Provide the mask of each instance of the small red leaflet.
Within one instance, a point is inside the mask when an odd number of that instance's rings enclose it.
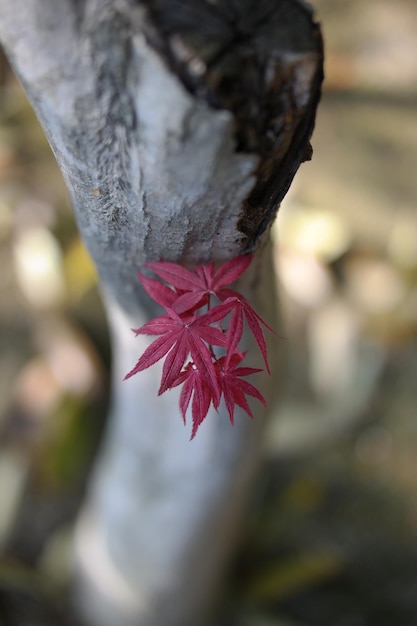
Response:
[[[213,262],[190,270],[172,262],[155,262],[146,264],[165,284],[138,273],[139,280],[151,298],[165,309],[165,314],[153,319],[134,331],[136,335],[142,334],[158,336],[142,355],[133,369],[125,376],[125,380],[165,358],[159,394],[182,384],[179,406],[184,422],[191,404],[192,428],[192,440],[207,414],[211,405],[217,410],[223,397],[232,425],[234,421],[234,410],[236,405],[245,410],[251,418],[254,417],[245,396],[256,398],[265,406],[265,400],[258,389],[242,378],[263,370],[240,366],[245,356],[239,348],[245,320],[261,351],[268,373],[269,367],[262,326],[276,334],[253,309],[244,297],[229,287],[248,269],[252,259],[252,255],[244,255],[226,262],[216,270]],[[216,356],[213,346],[221,349],[223,356]],[[213,298],[219,303],[213,305]]]

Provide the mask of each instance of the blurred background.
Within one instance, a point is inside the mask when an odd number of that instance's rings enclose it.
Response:
[[[417,4],[412,0],[316,0],[317,19],[322,23],[326,46],[326,78],[313,141],[314,159],[301,168],[282,207],[273,232],[277,278],[283,315],[278,332],[287,338],[276,348],[287,352],[280,403],[265,435],[265,466],[250,508],[245,539],[235,564],[218,619],[220,626],[417,626]],[[22,89],[0,55],[0,625],[55,624],[69,577],[72,525],[106,418],[110,356],[106,322],[97,289],[95,272],[79,238],[61,175]],[[67,611],[64,622],[75,625]]]

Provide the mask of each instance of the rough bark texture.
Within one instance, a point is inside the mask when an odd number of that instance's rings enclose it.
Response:
[[[99,270],[113,336],[114,382],[110,424],[78,529],[76,542],[79,598],[92,625],[184,626],[201,623],[224,565],[256,463],[262,423],[239,415],[233,429],[224,415],[209,415],[192,444],[179,418],[174,392],[158,398],[156,367],[123,384],[122,379],[145,346],[129,332],[155,311],[141,290],[135,274],[146,261],[164,259],[190,265],[227,259],[265,247],[270,225],[300,163],[311,155],[309,145],[322,77],[322,49],[319,31],[306,4],[291,0],[0,0],[0,38],[45,130],[66,181],[83,238]],[[272,272],[267,251],[257,257],[241,287],[258,311],[271,321]]]

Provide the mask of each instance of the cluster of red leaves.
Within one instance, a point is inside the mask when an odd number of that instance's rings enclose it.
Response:
[[[147,267],[166,283],[139,274],[140,281],[151,298],[163,307],[166,313],[148,322],[134,332],[140,334],[159,336],[145,351],[133,369],[126,375],[125,380],[165,357],[159,394],[182,384],[179,404],[184,421],[190,404],[193,424],[191,439],[195,436],[198,428],[206,416],[211,404],[217,410],[223,396],[232,425],[234,421],[234,411],[236,404],[253,417],[246,396],[257,398],[265,405],[265,400],[257,388],[242,378],[263,370],[240,366],[245,356],[238,346],[243,335],[244,318],[260,349],[268,372],[269,368],[262,326],[274,332],[252,308],[242,295],[228,287],[245,272],[251,262],[253,256],[245,255],[226,262],[216,272],[214,263],[197,267],[192,271],[174,263],[166,262],[147,263]],[[216,356],[213,346],[219,347],[224,356]],[[212,297],[219,303],[213,306]]]

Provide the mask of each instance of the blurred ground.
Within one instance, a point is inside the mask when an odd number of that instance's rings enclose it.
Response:
[[[417,199],[417,36],[417,4],[412,0],[317,0],[315,4],[326,40],[326,83],[313,140],[314,160],[302,166],[280,212],[274,233],[279,286],[284,314],[281,349],[287,352],[287,369],[282,374],[285,392],[265,439],[267,466],[254,500],[246,538],[219,620],[223,626],[409,626],[417,625]],[[0,63],[0,550],[0,624],[55,623],[38,598],[58,598],[66,583],[70,529],[105,416],[110,358],[106,325],[95,284],[95,273],[78,238],[65,189],[53,158],[21,90],[4,62]]]

